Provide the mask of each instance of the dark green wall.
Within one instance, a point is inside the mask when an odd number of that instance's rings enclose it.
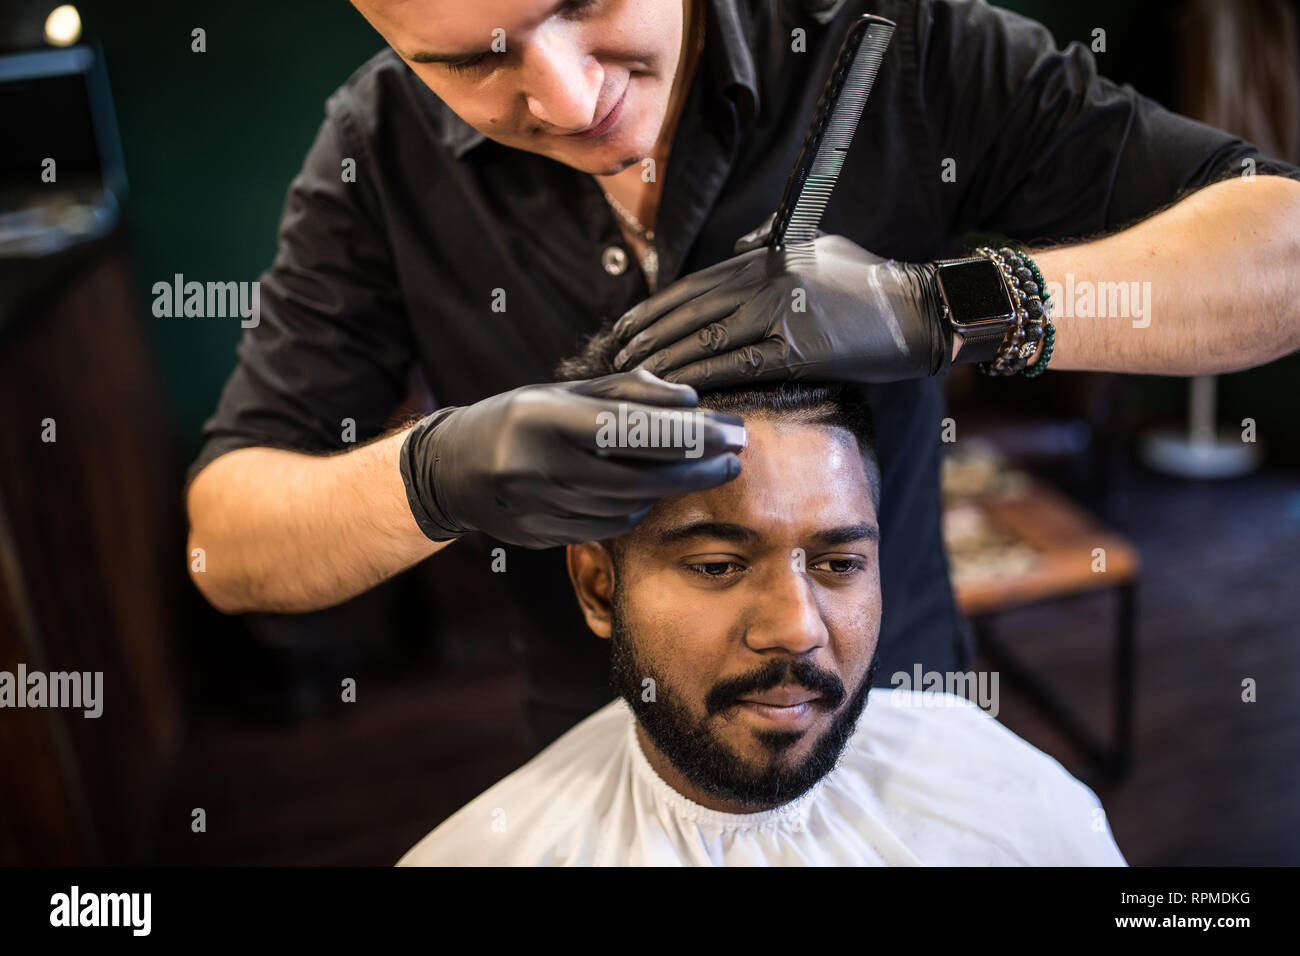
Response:
[[[361,63],[382,46],[383,41],[345,0],[233,0],[145,5],[97,0],[81,8],[87,36],[97,37],[105,48],[123,142],[130,186],[128,220],[142,304],[148,311],[153,283],[179,272],[196,280],[254,280],[272,262],[282,201],[321,120],[324,99]],[[1104,73],[1167,103],[1171,92],[1173,2],[1139,3],[1099,0],[1085,4],[1017,0],[1002,4],[1047,23],[1061,46],[1073,39],[1088,40],[1095,25],[1107,28],[1108,52],[1099,58]],[[198,450],[200,425],[211,411],[235,360],[234,349],[241,332],[237,319],[159,319],[148,316],[187,462]],[[1299,409],[1291,384],[1297,368],[1284,364],[1227,378],[1222,388],[1225,420],[1255,414],[1264,433],[1286,430]],[[1147,378],[1141,390],[1145,407],[1178,409],[1186,387],[1181,380]],[[191,53],[191,30],[199,26],[207,31],[207,53]]]
[[[152,317],[152,284],[180,273],[197,280],[252,281],[271,263],[276,247],[276,231],[286,188],[297,171],[323,117],[323,101],[359,65],[383,46],[383,40],[345,0],[201,1],[179,4],[92,3],[81,8],[87,37],[98,36],[105,50],[129,179],[128,225],[142,303],[147,312],[187,460],[198,452],[200,424],[210,414],[233,364],[241,331],[238,319]],[[206,29],[207,52],[191,53],[191,30]]]

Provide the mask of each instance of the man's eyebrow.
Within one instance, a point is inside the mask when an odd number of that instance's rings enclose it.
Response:
[[[827,546],[847,544],[862,540],[879,541],[879,531],[876,525],[868,523],[859,524],[827,529],[814,533],[810,538],[817,543]]]
[[[696,537],[709,537],[739,544],[755,543],[761,536],[754,529],[734,523],[700,520],[673,527],[664,528],[654,534],[654,544],[661,546]],[[841,545],[861,540],[879,540],[879,532],[876,524],[862,523],[825,529],[811,534],[809,541],[825,546]]]
[[[414,62],[423,63],[449,62],[467,59],[493,52],[490,48],[485,49],[454,53],[442,53],[423,51],[418,51],[410,55],[408,59]],[[539,18],[539,22],[548,19],[573,2],[573,0],[559,0]]]
[[[662,546],[694,537],[710,537],[741,544],[754,542],[760,537],[757,530],[733,523],[704,520],[699,520],[674,527],[665,528],[655,533],[655,543]]]

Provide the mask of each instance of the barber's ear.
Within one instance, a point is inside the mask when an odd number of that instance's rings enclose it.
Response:
[[[589,627],[597,636],[608,639],[611,635],[611,623],[614,577],[613,558],[600,542],[591,541],[586,543],[568,545],[566,549],[566,563],[574,591]]]

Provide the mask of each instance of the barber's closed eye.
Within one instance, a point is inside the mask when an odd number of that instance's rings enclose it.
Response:
[[[487,53],[480,53],[471,57],[458,61],[448,61],[444,63],[445,67],[449,70],[456,73],[465,73],[472,72],[483,66],[489,54]]]
[[[570,15],[581,12],[595,12],[588,9],[598,5],[598,0],[571,0],[564,8],[561,12]]]
[[[454,73],[468,73],[480,71],[484,66],[492,66],[496,64],[487,64],[487,59],[491,54],[486,51],[457,61],[446,61],[443,65],[450,71]],[[559,12],[569,19],[582,19],[573,15],[590,13],[592,8],[597,5],[598,0],[570,0]]]

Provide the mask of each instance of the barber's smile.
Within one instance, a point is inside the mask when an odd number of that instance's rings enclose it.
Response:
[[[786,727],[797,726],[811,720],[820,708],[821,695],[800,687],[786,687],[753,693],[738,699],[735,706],[738,710],[766,722]]]

